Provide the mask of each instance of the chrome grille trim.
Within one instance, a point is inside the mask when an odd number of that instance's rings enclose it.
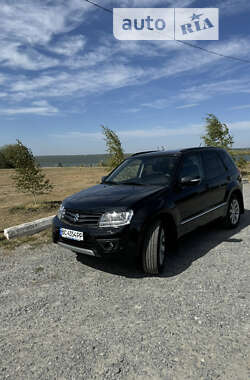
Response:
[[[93,214],[82,211],[73,210],[67,209],[65,209],[65,214],[63,218],[63,220],[70,223],[70,224],[77,225],[92,225],[97,226],[100,218],[102,214],[101,213],[97,213]],[[78,214],[79,216],[77,221],[75,221],[75,215]]]

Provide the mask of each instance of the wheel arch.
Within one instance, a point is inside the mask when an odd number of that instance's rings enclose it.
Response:
[[[240,211],[242,215],[244,212],[244,202],[242,192],[238,189],[234,189],[231,193],[229,198],[230,200],[233,196],[237,196],[238,200],[239,198],[240,206]]]
[[[140,252],[143,247],[145,235],[152,224],[159,220],[163,222],[165,226],[169,226],[170,230],[169,237],[170,235],[171,241],[171,246],[173,243],[173,246],[178,238],[178,232],[176,223],[174,218],[172,214],[170,213],[159,213],[161,214],[157,214],[152,217],[148,218],[145,222],[142,230],[141,239],[140,237],[139,252]],[[167,232],[169,231],[167,227]]]
[[[168,231],[168,227],[170,228],[171,238],[171,239],[176,240],[177,240],[178,237],[177,226],[173,216],[169,213],[165,214],[163,214],[161,215],[161,219],[167,228],[167,233]]]

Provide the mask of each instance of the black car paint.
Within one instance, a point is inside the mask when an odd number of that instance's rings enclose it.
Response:
[[[153,194],[159,191],[159,186],[142,186],[130,185],[132,186],[124,185],[117,185],[107,184],[103,183],[92,187],[88,189],[80,191],[72,196],[65,199],[64,203],[68,205],[66,206],[71,209],[84,210],[97,210],[106,211],[116,209],[126,209],[133,206],[136,202]]]
[[[173,182],[168,187],[151,185],[142,186],[102,183],[66,198],[63,202],[64,207],[75,211],[98,212],[102,213],[113,210],[119,211],[133,209],[134,215],[129,225],[117,228],[112,227],[106,228],[101,228],[97,226],[78,226],[67,223],[55,217],[53,221],[53,239],[56,244],[59,240],[71,246],[92,249],[96,256],[105,256],[117,252],[130,253],[139,255],[144,241],[145,232],[153,221],[160,218],[166,221],[167,228],[171,229],[171,235],[173,231],[173,226],[177,238],[215,219],[226,215],[229,200],[233,192],[237,192],[241,198],[241,212],[244,213],[244,205],[242,195],[242,187],[241,178],[238,170],[225,168],[224,175],[209,181],[204,178],[198,184],[185,186],[181,185],[178,179],[179,169],[182,161],[186,159],[187,155],[194,152],[201,154],[206,149],[214,150],[214,148],[195,148],[165,153],[155,152],[143,153],[147,155],[175,155],[178,159]],[[59,232],[60,227],[79,231],[83,231],[85,239],[83,243],[61,238]],[[115,249],[105,251],[104,244],[110,241],[114,241]]]

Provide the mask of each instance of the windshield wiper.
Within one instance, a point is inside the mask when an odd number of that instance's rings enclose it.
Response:
[[[103,181],[102,184],[111,184],[118,185],[119,183],[112,181]]]
[[[121,182],[118,184],[126,185],[130,185],[143,186],[144,184],[136,182]]]

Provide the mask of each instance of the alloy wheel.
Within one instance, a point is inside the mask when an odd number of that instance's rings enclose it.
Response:
[[[238,223],[240,215],[240,208],[239,203],[237,199],[233,199],[230,206],[229,215],[230,220],[232,224],[232,225],[236,225]]]
[[[159,243],[159,262],[160,266],[162,266],[164,262],[166,251],[166,240],[164,228],[162,227],[160,232]]]

